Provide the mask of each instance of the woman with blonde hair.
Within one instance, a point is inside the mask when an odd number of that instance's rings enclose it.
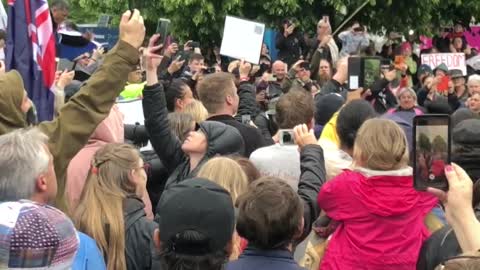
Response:
[[[208,112],[202,103],[198,100],[193,100],[192,102],[185,106],[184,111],[184,113],[190,114],[193,118],[193,119],[196,123],[200,123],[204,121],[208,118]]]
[[[225,157],[218,157],[210,160],[201,168],[197,175],[199,177],[208,179],[218,184],[227,190],[231,194],[233,202],[235,203],[236,199],[247,190],[249,184],[248,179],[241,166],[236,162],[232,159]]]
[[[107,144],[98,150],[93,157],[91,168],[79,203],[74,214],[73,220],[78,229],[95,239],[106,260],[108,270],[143,269],[150,269],[152,261],[151,246],[153,246],[153,235],[156,227],[155,223],[147,219],[141,197],[146,193],[146,168],[137,150],[128,144]]]
[[[354,269],[365,269],[378,270],[382,269],[411,270],[415,269],[418,256],[423,241],[430,235],[424,223],[426,215],[438,204],[438,199],[428,193],[416,191],[413,186],[412,168],[408,166],[409,162],[409,154],[406,136],[401,128],[391,120],[381,119],[370,119],[365,122],[359,130],[356,137],[353,154],[353,169],[345,171],[327,183],[322,187],[318,196],[319,205],[329,217],[339,223],[330,240],[320,267],[322,270],[339,269],[345,270]]]
[[[234,204],[239,196],[246,192],[249,184],[248,179],[241,166],[235,161],[229,158],[223,157],[218,157],[210,160],[204,165],[202,167],[197,175],[197,177],[205,178],[218,184],[227,190],[231,196]],[[247,244],[246,240],[243,239],[235,232],[233,240],[233,248],[232,253],[230,256],[230,260],[236,260],[245,248]]]

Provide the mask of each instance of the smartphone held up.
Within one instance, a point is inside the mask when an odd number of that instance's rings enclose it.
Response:
[[[416,189],[424,191],[429,187],[431,187],[443,190],[448,190],[448,182],[445,173],[445,166],[451,163],[451,121],[449,115],[436,115],[432,114],[417,116],[414,119],[414,158],[413,162],[414,174],[414,185]]]
[[[351,91],[357,90],[359,88],[369,89],[373,86],[374,82],[381,78],[381,70],[382,62],[381,58],[377,57],[348,57],[348,86]]]

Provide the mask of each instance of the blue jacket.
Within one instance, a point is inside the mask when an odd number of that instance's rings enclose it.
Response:
[[[93,239],[86,235],[78,231],[79,240],[80,238],[80,243],[74,262],[72,266],[72,270],[106,270],[106,267],[104,259],[96,243]]]
[[[238,260],[230,262],[226,265],[226,270],[252,270],[256,269],[267,270],[304,270],[305,268],[300,267],[294,259],[293,255],[290,251],[286,250],[260,250],[249,246],[241,255]]]

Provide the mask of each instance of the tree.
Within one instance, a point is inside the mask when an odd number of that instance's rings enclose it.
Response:
[[[432,146],[430,140],[426,134],[422,133],[419,134],[418,144],[418,148],[423,151],[426,152],[430,152],[432,148]]]
[[[284,18],[298,18],[304,31],[314,35],[316,22],[324,15],[329,15],[333,26],[339,25],[366,0],[266,0],[260,1],[238,0],[105,0],[71,0],[72,7],[76,8],[71,11],[72,17],[83,21],[93,15],[103,13],[118,15],[128,8],[128,2],[132,1],[134,6],[140,9],[146,20],[147,32],[151,33],[155,30],[156,22],[160,17],[171,19],[173,32],[182,41],[189,39],[200,41],[203,45],[219,44],[223,26],[226,14],[264,22],[267,26],[276,28]],[[368,5],[363,8],[352,20],[358,20],[368,26],[369,32],[390,31],[398,31],[406,33],[411,29],[415,30],[419,33],[430,35],[439,27],[456,20],[470,21],[474,14],[480,14],[480,6],[477,1],[463,0],[412,0],[408,1],[396,0],[370,0]],[[77,17],[77,13],[84,14]]]
[[[439,153],[443,153],[447,152],[447,143],[444,138],[440,137],[442,136],[437,135],[434,139],[432,145],[434,152]]]

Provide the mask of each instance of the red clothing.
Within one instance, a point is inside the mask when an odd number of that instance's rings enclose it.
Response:
[[[427,193],[416,191],[413,187],[412,169],[404,169],[391,173],[399,176],[388,176],[384,175],[368,177],[358,172],[346,171],[324,185],[319,193],[318,200],[319,205],[327,214],[331,218],[340,222],[329,243],[321,264],[320,269],[325,270],[337,269],[342,270],[382,270],[386,269],[403,270],[415,270],[418,256],[422,243],[430,235],[424,224],[424,218],[438,202],[435,197]],[[378,171],[370,174],[379,175]]]
[[[440,160],[434,160],[432,161],[431,170],[434,176],[439,177],[446,175],[444,174],[445,168],[445,163],[443,160],[439,159]]]

